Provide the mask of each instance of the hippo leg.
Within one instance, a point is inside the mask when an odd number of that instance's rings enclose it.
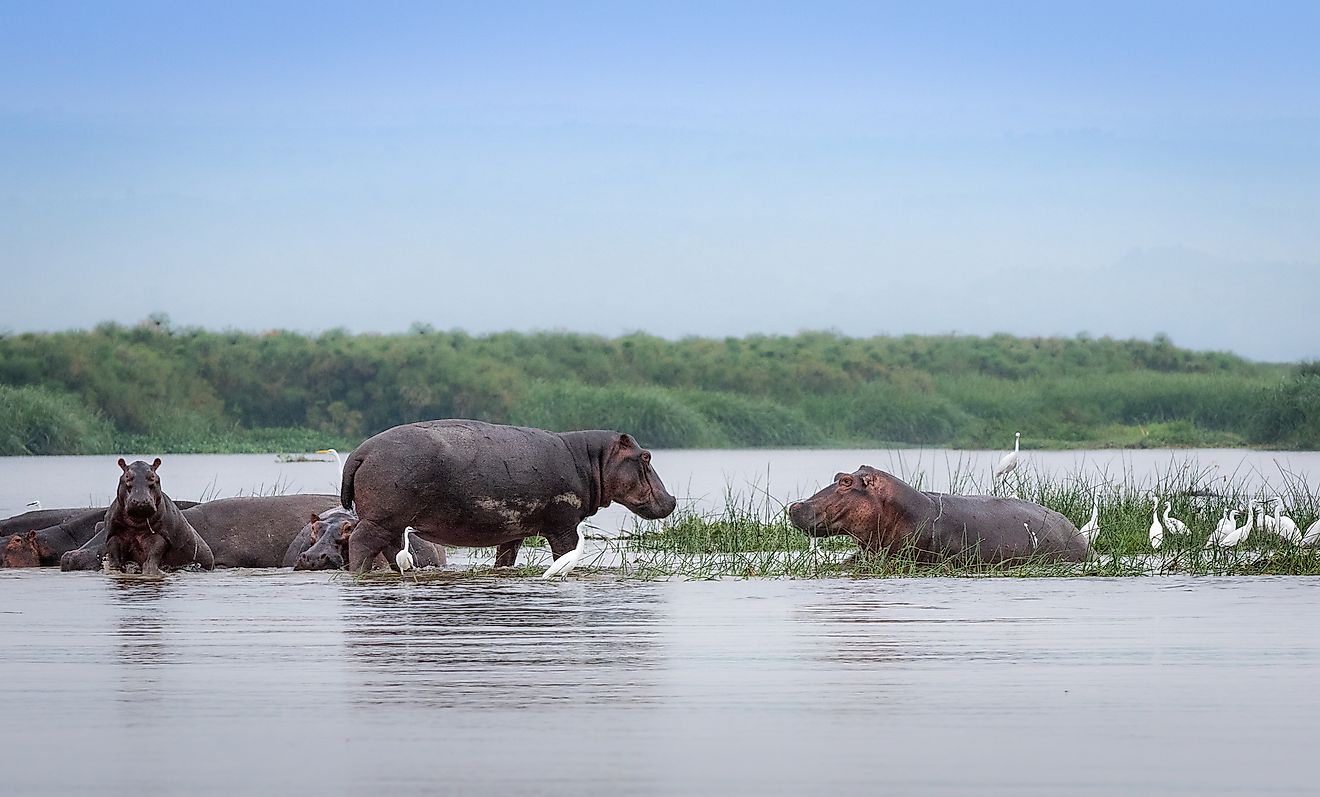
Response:
[[[168,540],[164,536],[155,535],[143,561],[141,572],[144,577],[161,577],[160,565],[169,546]]]
[[[115,572],[123,572],[124,566],[122,546],[119,538],[115,537],[107,542],[102,560],[102,565],[104,572],[108,573]]]
[[[498,568],[515,567],[518,553],[523,542],[522,539],[515,540],[498,545],[494,566]]]
[[[399,550],[398,543],[402,538],[403,528],[393,531],[369,520],[360,519],[352,531],[348,544],[349,554],[348,570],[353,573],[365,573],[369,571],[376,556],[392,546],[395,552]],[[388,561],[392,568],[395,564],[392,559]]]
[[[553,559],[557,559],[575,548],[578,541],[578,529],[576,524],[563,530],[554,532],[542,533],[550,545]]]

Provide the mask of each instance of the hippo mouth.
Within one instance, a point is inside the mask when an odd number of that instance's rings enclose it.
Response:
[[[805,502],[799,501],[791,504],[788,508],[788,516],[793,526],[809,536],[816,537],[832,536],[829,527],[821,518],[818,512]]]
[[[147,503],[132,504],[126,507],[125,512],[128,516],[134,519],[142,519],[149,518],[155,514],[156,508],[154,505]]]

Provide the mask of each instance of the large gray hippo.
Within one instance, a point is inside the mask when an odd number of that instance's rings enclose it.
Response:
[[[1031,561],[1084,561],[1091,551],[1085,538],[1066,516],[1042,506],[1019,499],[984,496],[965,496],[918,491],[891,474],[864,465],[852,474],[837,473],[833,483],[809,498],[789,505],[790,522],[813,538],[845,534],[854,537],[864,553],[911,551],[919,561],[936,561],[950,558],[983,563],[1007,563]]]
[[[62,522],[73,516],[93,511],[95,507],[83,507],[81,508],[67,508],[34,510],[0,520],[0,544],[4,544],[5,538],[15,534],[25,534],[29,531],[43,529]],[[106,507],[102,507],[98,510],[103,514]]]
[[[499,564],[511,564],[521,540],[533,535],[545,536],[557,558],[576,546],[579,523],[615,500],[646,519],[666,518],[677,505],[650,464],[651,455],[626,433],[598,430],[560,433],[467,420],[437,420],[393,427],[372,437],[355,449],[345,462],[341,491],[342,506],[356,510],[359,519],[352,531],[349,546],[349,570],[362,573],[381,552],[392,563],[400,548],[404,528],[412,526],[420,538],[436,544],[477,547],[501,546]]]
[[[211,549],[184,517],[182,512],[163,491],[157,472],[162,462],[158,457],[150,465],[142,460],[128,464],[121,457],[118,462],[122,471],[115,500],[105,514],[105,566],[108,571],[122,571],[128,562],[139,564],[143,576],[160,576],[162,567],[178,568],[195,563],[208,570],[214,566]]]
[[[328,494],[301,494],[284,496],[226,498],[193,505],[182,514],[212,551],[214,567],[277,567],[282,565],[286,550],[299,534],[310,514],[337,508],[339,498]],[[101,531],[80,548],[56,558],[64,570],[99,569],[105,546],[105,533]]]

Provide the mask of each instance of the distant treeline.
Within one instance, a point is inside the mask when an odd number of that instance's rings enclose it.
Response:
[[[849,338],[827,333],[672,341],[639,333],[615,338],[567,333],[469,335],[417,326],[407,335],[213,332],[171,328],[166,322],[129,327],[106,324],[89,331],[0,336],[0,454],[304,450],[332,445],[343,449],[390,425],[432,418],[468,417],[561,430],[598,427],[628,430],[653,447],[792,446],[922,444],[1003,448],[1020,429],[1029,446],[1259,445],[1292,448],[1320,448],[1320,367],[1256,364],[1229,354],[1187,351],[1167,341],[939,336]]]

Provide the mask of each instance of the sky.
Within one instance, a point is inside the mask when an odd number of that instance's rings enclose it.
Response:
[[[0,331],[60,330],[167,313],[176,325],[247,329],[403,331],[416,322],[477,333],[510,329],[718,336],[831,329],[850,335],[937,333],[1144,337],[1167,333],[1176,344],[1278,361],[1320,357],[1315,309],[1320,296],[1320,4],[1312,3],[470,3],[0,2]]]

